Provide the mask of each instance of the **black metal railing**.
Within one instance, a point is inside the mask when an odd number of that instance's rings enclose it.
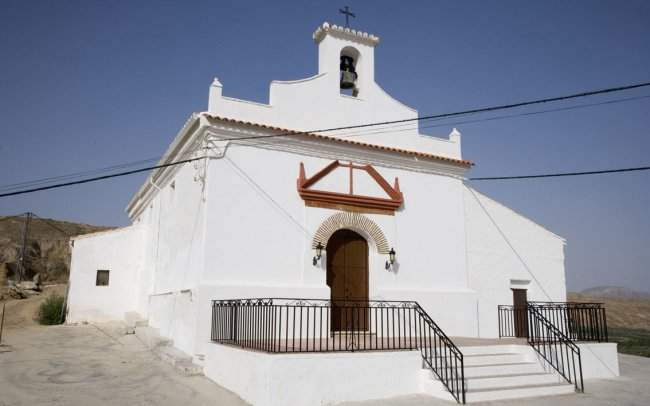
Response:
[[[416,301],[387,301],[272,298],[250,299],[214,300],[212,306],[212,341],[254,350],[276,353],[396,350],[419,350],[426,365],[447,388],[458,402],[465,403],[465,389],[463,356],[461,352]]]
[[[420,306],[417,302],[413,302],[420,318],[419,327],[424,327],[419,332],[419,348],[423,359],[429,368],[444,384],[458,402],[464,404],[466,403],[466,393],[464,373],[464,362],[462,353],[440,328]]]
[[[563,332],[566,336],[575,341],[585,341],[608,342],[608,333],[605,306],[601,303],[554,302],[532,302],[528,305],[533,305],[541,314]]]
[[[502,305],[498,306],[499,337],[525,337],[528,330],[527,324],[529,318],[526,313],[529,306],[533,306],[547,319],[566,336],[575,341],[585,341],[608,342],[608,334],[606,312],[602,303],[554,302],[529,302],[527,306],[516,306]]]
[[[527,325],[528,320],[527,307],[525,306],[499,305],[498,308],[498,322],[499,336],[500,338],[507,337],[526,337],[528,328]]]
[[[565,379],[570,383],[574,384],[576,391],[583,392],[584,390],[580,348],[550,320],[544,315],[539,307],[532,304],[528,306],[528,342],[539,355]]]

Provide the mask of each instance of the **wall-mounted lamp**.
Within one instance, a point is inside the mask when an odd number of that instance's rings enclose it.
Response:
[[[314,267],[315,266],[316,266],[322,255],[322,251],[324,247],[321,243],[322,242],[318,242],[315,248],[315,255],[312,262]]]
[[[392,247],[391,250],[389,252],[389,258],[386,262],[385,265],[385,269],[387,270],[394,264],[395,260],[396,253],[394,249]]]

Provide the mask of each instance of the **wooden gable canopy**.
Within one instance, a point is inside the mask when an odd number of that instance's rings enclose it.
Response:
[[[305,172],[304,163],[300,162],[299,175],[297,182],[298,193],[308,206],[321,207],[387,214],[393,214],[403,203],[403,195],[400,190],[397,176],[393,187],[370,165],[358,165],[351,163],[341,163],[337,159],[307,179]],[[355,171],[362,171],[368,174],[384,193],[386,197],[381,197],[355,193],[354,186],[354,179]],[[348,168],[348,182],[345,186],[347,193],[341,192],[340,186],[336,191],[319,189],[317,183],[333,173],[338,168]]]

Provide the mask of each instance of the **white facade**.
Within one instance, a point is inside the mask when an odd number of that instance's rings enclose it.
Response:
[[[270,83],[270,105],[223,97],[218,79],[210,86],[208,111],[194,114],[179,132],[160,164],[192,158],[199,160],[154,171],[126,208],[133,226],[74,239],[68,322],[122,319],[125,312],[137,312],[179,348],[208,366],[219,353],[210,344],[211,299],[264,297],[330,298],[330,290],[326,282],[327,251],[315,267],[312,262],[318,229],[333,216],[348,212],[353,219],[374,222],[386,244],[397,251],[397,262],[386,271],[387,254],[378,244],[378,235],[366,227],[347,225],[368,240],[369,298],[418,301],[449,336],[497,337],[497,304],[512,304],[512,287],[527,289],[529,300],[564,301],[566,296],[564,268],[565,240],[465,185],[464,174],[472,165],[461,157],[460,133],[455,131],[446,138],[436,138],[413,131],[375,133],[363,129],[313,134],[296,132],[418,117],[417,112],[387,95],[374,81],[374,49],[379,40],[373,36],[323,24],[313,36],[319,47],[318,75],[303,80]],[[371,166],[390,183],[397,177],[404,202],[394,213],[308,206],[295,187],[301,165],[309,177],[336,160]],[[358,96],[341,94],[339,87],[339,57],[342,51],[357,54]],[[357,193],[378,197],[382,193],[371,177],[354,178]],[[338,193],[346,189],[345,173],[333,173],[318,186]],[[97,269],[110,269],[110,286],[94,286]],[[291,132],[292,136],[267,137]]]
[[[144,255],[142,248],[145,228],[140,226],[131,226],[125,228],[81,236],[74,239],[71,262],[70,286],[68,301],[68,316],[69,320],[88,321],[101,321],[122,320],[125,313],[136,309],[138,293],[134,288],[145,266]],[[109,281],[108,286],[96,286],[96,270],[109,270]]]

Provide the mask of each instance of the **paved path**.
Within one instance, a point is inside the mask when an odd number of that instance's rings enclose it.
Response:
[[[496,405],[565,406],[606,406],[643,406],[650,405],[650,358],[641,357],[619,354],[621,377],[609,380],[585,380],[585,393],[528,399],[518,399],[507,401],[471,403],[477,405]],[[338,406],[448,406],[457,404],[425,396],[410,396],[378,401],[354,402],[342,403]]]
[[[34,327],[5,331],[3,343],[9,346],[0,346],[0,406],[80,405],[84,406],[117,405],[232,406],[247,406],[240,398],[203,377],[182,377],[170,366],[156,359],[134,335],[114,336],[91,325],[75,326]]]
[[[133,335],[121,336],[90,325],[82,326],[35,327],[5,331],[3,342],[9,346],[0,346],[0,406],[82,405],[87,406],[115,405],[246,406],[240,398],[203,377],[182,377],[170,366],[157,360]],[[489,402],[482,405],[578,405],[593,406],[616,405],[650,405],[650,359],[620,354],[621,377],[613,380],[585,381],[587,393],[583,394],[501,402]],[[412,396],[386,400],[344,403],[340,406],[431,406],[456,404],[422,396]]]

